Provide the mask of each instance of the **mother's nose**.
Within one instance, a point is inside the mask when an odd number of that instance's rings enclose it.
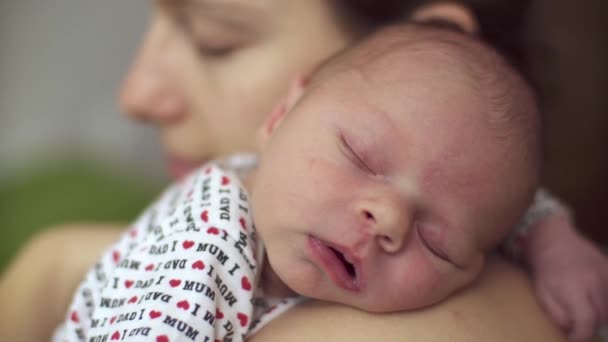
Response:
[[[415,214],[415,207],[404,200],[396,197],[394,198],[384,198],[372,201],[368,201],[359,207],[359,214],[362,219],[366,221],[367,226],[372,228],[370,229],[375,241],[383,251],[391,254],[399,252],[403,247],[414,224]]]
[[[185,98],[177,83],[177,74],[170,66],[169,62],[171,45],[167,40],[172,39],[164,27],[160,27],[155,23],[147,34],[143,44],[129,71],[127,76],[123,83],[120,95],[120,103],[123,110],[134,119],[162,123],[172,122],[179,119],[184,115],[186,107]]]

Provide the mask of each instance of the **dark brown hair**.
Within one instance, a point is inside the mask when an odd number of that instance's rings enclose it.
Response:
[[[467,6],[474,12],[480,25],[480,36],[483,41],[498,50],[530,83],[538,93],[538,86],[532,76],[530,57],[537,44],[532,39],[526,24],[531,1],[527,0],[461,0],[457,2]],[[416,8],[440,1],[438,0],[335,0],[340,8],[349,11],[359,19],[368,23],[370,28],[374,29],[384,25],[406,20]],[[451,28],[445,23],[432,23],[447,28]]]

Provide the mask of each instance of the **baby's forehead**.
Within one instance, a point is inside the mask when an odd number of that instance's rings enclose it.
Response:
[[[480,85],[480,79],[487,78],[499,79],[496,75],[482,75],[479,66],[483,62],[477,53],[469,53],[465,45],[459,46],[461,39],[456,37],[443,39],[434,32],[429,35],[405,28],[402,32],[388,31],[377,35],[375,39],[361,43],[359,47],[347,52],[326,64],[315,76],[310,84],[312,92],[317,89],[322,90],[316,96],[339,99],[341,94],[345,94],[349,98],[359,102],[370,100],[380,105],[399,102],[401,106],[391,106],[392,111],[407,111],[407,103],[417,102],[416,107],[440,114],[442,109],[439,105],[443,103],[450,103],[461,108],[466,106],[469,112],[473,103],[481,104],[485,101],[487,88]],[[448,121],[458,116],[455,111],[449,118],[427,116],[427,118]]]
[[[372,88],[382,88],[393,97],[403,97],[433,82],[436,90],[435,99],[442,99],[453,89],[460,88],[460,96],[465,99],[476,99],[486,103],[484,111],[479,119],[485,120],[499,131],[523,128],[519,125],[530,120],[534,121],[536,116],[536,103],[528,85],[508,62],[498,52],[481,42],[478,38],[447,30],[409,24],[386,28],[378,32],[324,64],[313,77],[311,84],[331,83],[331,87],[325,87],[327,91],[336,92],[330,88],[342,88],[353,89],[352,82],[360,81],[367,83]],[[358,81],[352,77],[340,77],[346,75],[358,75]],[[404,84],[408,87],[397,87]]]

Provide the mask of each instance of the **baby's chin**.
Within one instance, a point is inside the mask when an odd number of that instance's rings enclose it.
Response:
[[[437,305],[442,303],[466,289],[474,283],[476,276],[461,284],[450,287],[441,287],[421,293],[413,289],[403,289],[397,292],[404,295],[390,296],[385,296],[390,289],[378,294],[376,297],[363,294],[341,298],[337,300],[328,299],[331,301],[336,302],[359,309],[364,311],[378,313],[385,313],[409,311],[423,309]]]
[[[400,300],[388,299],[379,299],[358,294],[348,294],[343,297],[337,298],[331,295],[315,293],[317,291],[308,291],[295,291],[300,294],[310,298],[330,302],[347,306],[363,311],[375,313],[390,313],[416,310],[421,309],[435,305],[445,300],[450,297],[451,293],[439,297],[435,296],[431,297],[409,296],[411,298],[400,298]]]
[[[384,304],[370,303],[342,303],[364,311],[376,313],[387,313],[409,311],[421,309],[432,306],[442,301],[449,296],[445,296],[441,298],[430,299],[420,298],[416,298],[411,301],[406,301],[405,303],[401,303],[389,302]]]
[[[363,311],[377,313],[386,313],[408,311],[421,309],[435,305],[444,301],[449,298],[455,293],[460,291],[468,286],[471,282],[457,287],[450,290],[446,288],[421,293],[412,289],[404,289],[398,292],[404,294],[387,297],[386,293],[393,292],[390,288],[375,294],[363,292],[358,293],[336,288],[334,284],[328,285],[329,280],[322,276],[322,274],[309,269],[303,269],[299,269],[294,273],[304,274],[309,270],[308,277],[303,278],[297,277],[292,278],[293,274],[284,274],[284,284],[290,288],[294,293],[309,298],[343,305],[355,308]],[[296,267],[290,270],[295,271]]]

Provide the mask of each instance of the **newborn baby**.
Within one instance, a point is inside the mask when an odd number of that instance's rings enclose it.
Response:
[[[109,340],[203,341],[244,339],[299,300],[297,295],[341,303],[377,313],[419,308],[436,303],[471,283],[480,273],[487,253],[495,248],[520,220],[538,185],[539,155],[537,107],[528,86],[500,55],[470,36],[433,28],[407,25],[385,29],[322,65],[301,93],[295,92],[289,107],[272,112],[261,129],[259,162],[232,159],[206,165],[169,190],[134,225],[89,273],[77,292],[65,324],[56,332],[56,340]]]
[[[482,268],[486,253],[494,248],[516,224],[529,204],[538,179],[539,160],[537,107],[526,84],[497,53],[473,39],[461,34],[411,26],[388,29],[328,63],[315,75],[303,96],[286,116],[276,114],[270,118],[257,172],[251,183],[253,218],[267,252],[269,267],[265,268],[265,279],[278,290],[351,305],[364,310],[382,312],[417,308],[437,302],[473,281]]]

